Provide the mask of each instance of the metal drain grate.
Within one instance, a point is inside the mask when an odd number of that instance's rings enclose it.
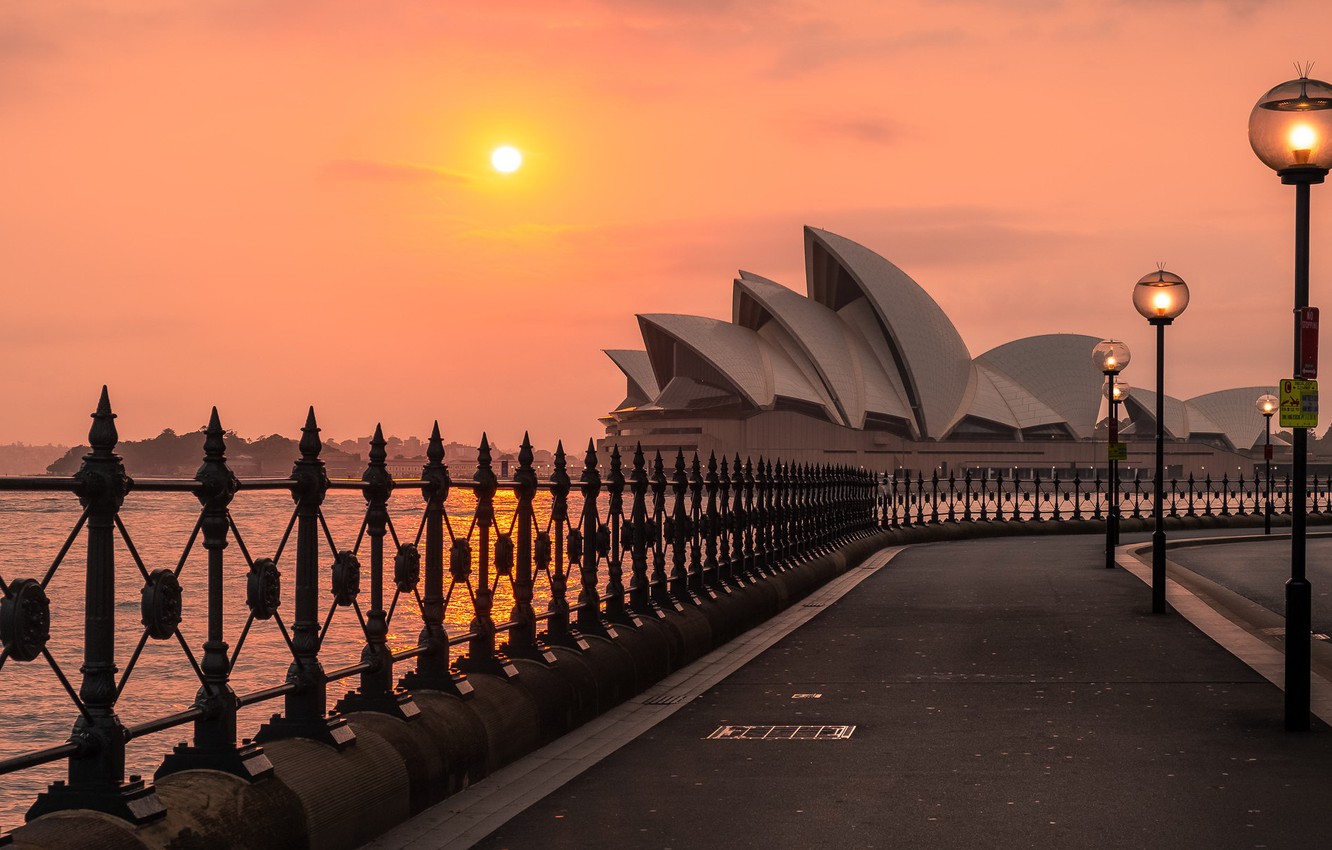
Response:
[[[668,705],[677,704],[685,700],[685,696],[681,695],[661,695],[642,700],[642,704],[649,705]]]
[[[727,725],[720,727],[706,738],[712,740],[734,740],[738,739],[749,740],[841,740],[850,738],[855,730],[856,726],[802,725],[798,726],[750,725]]]

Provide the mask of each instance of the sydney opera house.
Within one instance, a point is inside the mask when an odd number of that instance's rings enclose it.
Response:
[[[672,314],[638,315],[644,349],[605,351],[627,378],[627,396],[605,419],[605,446],[642,444],[647,450],[756,455],[806,462],[844,463],[876,469],[921,471],[1011,470],[1023,475],[1105,469],[1105,377],[1092,365],[1091,352],[1099,337],[1076,334],[1049,334],[1014,340],[973,357],[955,326],[929,294],[894,264],[861,245],[825,230],[804,228],[807,296],[744,270],[734,281],[731,321]],[[1272,388],[1247,386],[1186,399],[1166,398],[1167,461],[1174,474],[1252,474],[1254,458],[1261,459],[1265,425],[1253,402]],[[1128,468],[1150,468],[1156,427],[1154,394],[1135,388],[1122,411],[1121,433],[1129,445]]]

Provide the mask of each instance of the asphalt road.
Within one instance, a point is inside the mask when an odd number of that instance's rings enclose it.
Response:
[[[1219,546],[1182,547],[1169,550],[1169,559],[1251,600],[1276,614],[1284,616],[1285,604],[1285,583],[1290,576],[1291,547],[1289,536],[1276,536],[1266,541],[1227,544]],[[1312,629],[1315,633],[1332,634],[1332,538],[1309,538],[1306,542],[1306,574],[1312,588]]]
[[[1308,848],[1327,846],[1332,830],[1332,733],[1319,721],[1311,734],[1289,734],[1281,729],[1281,692],[1177,615],[1151,615],[1149,589],[1124,570],[1104,570],[1101,540],[1088,536],[990,539],[912,547],[822,613],[655,727],[524,811],[477,845],[486,848],[1063,848]],[[825,733],[808,739],[736,736],[736,727],[817,726]],[[828,727],[855,727],[849,737],[831,737]],[[730,737],[710,737],[729,726]]]

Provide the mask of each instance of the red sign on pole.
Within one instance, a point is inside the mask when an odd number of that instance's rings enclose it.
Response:
[[[1315,307],[1302,307],[1300,311],[1299,321],[1300,335],[1300,378],[1311,380],[1317,378],[1319,309]]]

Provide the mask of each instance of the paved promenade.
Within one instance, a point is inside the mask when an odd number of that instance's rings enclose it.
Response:
[[[1282,696],[1278,688],[1177,613],[1152,616],[1149,588],[1129,570],[1104,570],[1101,539],[1091,536],[1003,538],[916,546],[885,555],[782,616],[765,639],[752,634],[697,669],[676,676],[556,747],[456,796],[370,846],[521,848],[1021,848],[1312,848],[1332,846],[1332,733],[1317,719],[1312,734],[1289,734],[1281,729]],[[1270,667],[1276,649],[1256,643],[1245,651]],[[1210,631],[1247,634],[1213,614]],[[1190,551],[1192,561],[1226,549],[1223,545]],[[1191,615],[1207,617],[1210,610],[1191,600]]]

